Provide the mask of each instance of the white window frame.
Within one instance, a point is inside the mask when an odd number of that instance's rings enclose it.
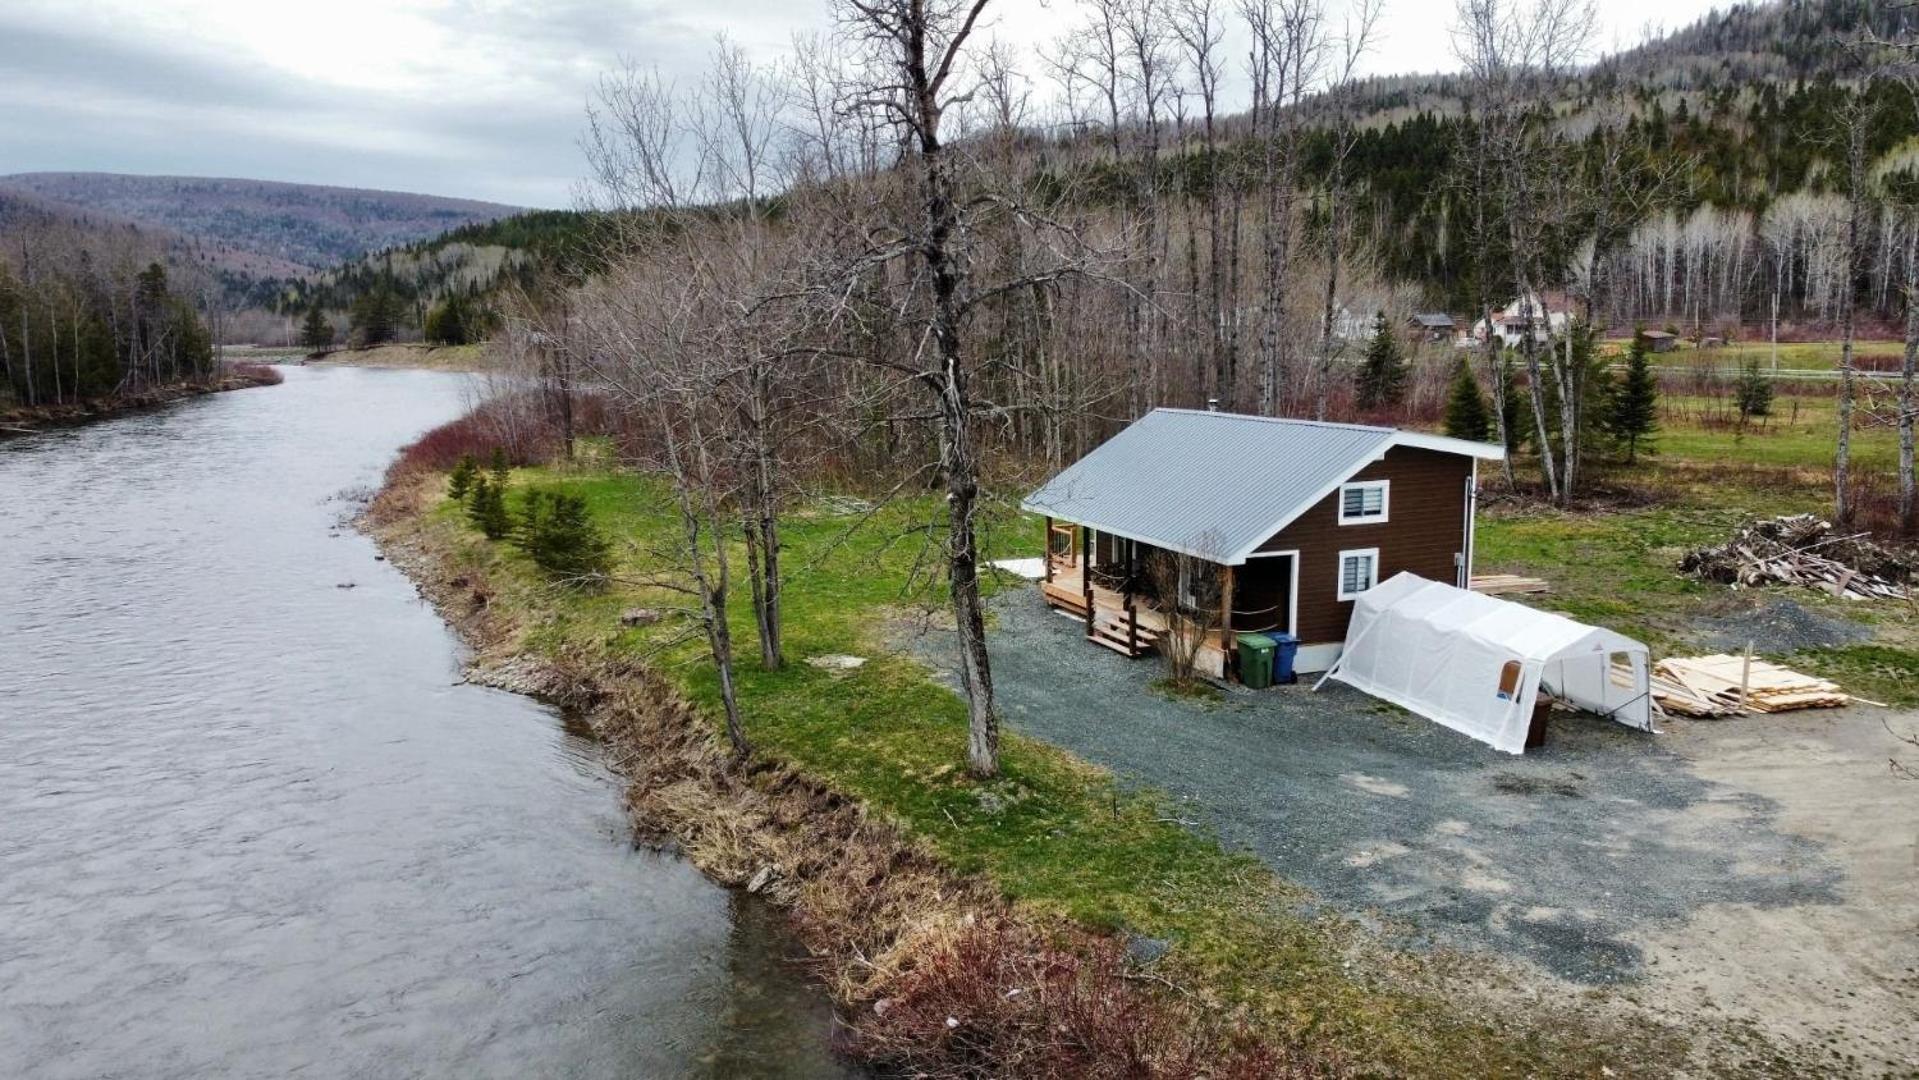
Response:
[[[1389,521],[1390,511],[1390,480],[1378,480],[1358,481],[1340,484],[1338,494],[1338,524],[1344,526],[1381,524]],[[1378,515],[1349,517],[1346,508],[1346,495],[1350,489],[1378,488],[1380,492],[1381,510]]]
[[[1344,601],[1355,599],[1366,590],[1377,586],[1379,578],[1379,556],[1380,552],[1378,548],[1350,549],[1340,551],[1337,564],[1336,591],[1338,601]],[[1344,569],[1349,558],[1365,556],[1370,559],[1370,579],[1363,590],[1348,592],[1345,587],[1345,576]]]

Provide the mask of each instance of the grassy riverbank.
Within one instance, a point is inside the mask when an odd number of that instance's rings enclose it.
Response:
[[[1165,957],[1122,983],[1149,990],[1188,1022],[1200,1017],[1260,1036],[1300,1072],[1384,1071],[1437,1076],[1593,1075],[1604,1065],[1621,1075],[1661,1073],[1683,1050],[1683,1039],[1651,1023],[1603,1024],[1577,1005],[1494,1005],[1513,988],[1499,971],[1441,952],[1412,955],[1390,951],[1345,918],[1311,915],[1300,891],[1181,824],[1178,809],[1150,791],[1121,790],[1110,777],[1057,749],[1016,735],[1006,738],[1004,777],[980,784],[964,774],[965,711],[957,697],[918,663],[885,650],[887,622],[936,612],[911,583],[925,576],[920,537],[937,509],[930,501],[902,501],[860,520],[823,501],[789,515],[786,531],[788,667],[773,673],[742,660],[742,695],[758,761],[816,790],[852,800],[934,861],[956,895],[977,888],[1011,918],[1050,928],[1041,938],[1084,933],[1168,944]],[[686,629],[673,618],[647,628],[621,628],[619,614],[630,606],[670,607],[679,598],[630,584],[588,595],[552,588],[510,547],[481,540],[429,475],[405,498],[392,499],[385,538],[416,553],[415,564],[455,585],[445,591],[488,626],[481,661],[496,665],[526,658],[576,671],[659,673],[668,691],[687,700],[707,742],[717,729],[715,680],[697,645],[670,643]],[[648,478],[587,467],[570,473],[519,469],[513,486],[558,486],[585,496],[597,521],[617,539],[621,576],[632,581],[654,567],[648,552],[668,545],[676,524],[665,489]],[[900,992],[890,980],[858,976],[860,951],[814,941],[840,968],[826,972],[852,1015],[871,1026],[874,1002]],[[801,926],[829,889],[781,867]],[[706,796],[684,791],[668,809],[680,819],[675,833],[711,834],[692,804]],[[869,657],[856,671],[825,671],[803,661],[827,653]],[[751,619],[743,596],[736,601],[736,632],[751,657]],[[729,849],[723,878],[746,881],[754,868]],[[1027,553],[1024,534],[996,536],[1004,554]],[[900,973],[917,968],[910,948],[892,963]]]
[[[340,348],[331,350],[306,362],[318,366],[396,368],[458,372],[481,372],[496,369],[498,365],[489,342],[466,345],[433,345],[422,343],[392,343],[366,348]]]

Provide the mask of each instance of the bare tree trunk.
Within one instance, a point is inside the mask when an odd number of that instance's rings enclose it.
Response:
[[[1899,515],[1901,532],[1910,534],[1914,525],[1915,453],[1915,437],[1914,396],[1916,371],[1919,367],[1919,228],[1916,228],[1908,247],[1904,288],[1907,310],[1899,398]],[[1919,227],[1919,217],[1915,217],[1915,226]]]

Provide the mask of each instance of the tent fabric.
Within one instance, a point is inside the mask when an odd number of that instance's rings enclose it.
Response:
[[[1540,690],[1639,730],[1652,730],[1647,646],[1615,632],[1513,602],[1401,573],[1358,596],[1341,656],[1325,677],[1339,680],[1508,752],[1523,753],[1534,702]],[[1611,673],[1613,657],[1623,654],[1631,673],[1630,686],[1616,685]]]

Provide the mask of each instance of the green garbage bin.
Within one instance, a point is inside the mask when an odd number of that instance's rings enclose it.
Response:
[[[1238,634],[1237,638],[1240,680],[1246,687],[1257,689],[1269,688],[1272,684],[1273,663],[1278,644],[1269,636],[1264,634]]]

